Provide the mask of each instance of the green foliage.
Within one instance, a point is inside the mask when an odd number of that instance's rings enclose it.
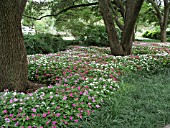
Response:
[[[122,85],[124,88],[116,92],[114,92],[114,96],[110,98],[107,99],[104,106],[97,110],[88,119],[88,121],[84,120],[83,121],[79,123],[79,127],[88,128],[162,128],[166,125],[170,123],[170,114],[169,110],[170,102],[168,102],[170,97],[169,93],[170,85],[169,87],[170,79],[169,80],[170,72],[170,68],[164,68],[166,69],[160,70],[156,73],[140,72],[129,74],[123,77],[122,80]]]
[[[151,31],[146,31],[142,36],[146,38],[155,39],[161,40],[160,39],[160,31],[158,30],[153,30]],[[170,31],[167,31],[167,35],[168,41],[170,36]]]
[[[33,127],[44,128],[68,127],[76,128],[76,126],[85,128],[88,124],[92,124],[90,128],[112,127],[116,124],[117,126],[122,125],[128,128],[132,123],[135,128],[139,128],[136,126],[146,127],[139,121],[148,121],[151,125],[145,128],[152,128],[152,120],[154,116],[159,120],[163,121],[170,116],[166,115],[169,108],[168,99],[169,101],[169,73],[164,75],[168,78],[156,77],[154,80],[146,79],[146,73],[139,76],[135,75],[143,71],[154,74],[157,69],[161,69],[168,66],[170,63],[169,58],[169,46],[158,46],[156,43],[151,45],[150,43],[144,45],[138,43],[134,43],[135,48],[139,46],[144,47],[153,47],[157,46],[159,47],[156,51],[155,55],[134,55],[121,57],[119,56],[113,56],[109,55],[110,51],[109,48],[99,47],[93,46],[89,47],[75,46],[70,46],[66,51],[62,51],[54,54],[48,54],[44,55],[40,54],[28,56],[29,63],[28,68],[28,77],[30,81],[46,84],[49,87],[44,87],[32,93],[27,94],[14,92],[5,91],[0,93],[0,126],[9,127],[20,127],[24,126],[29,128]],[[136,87],[133,91],[127,92],[127,88],[126,84],[130,87]],[[89,121],[83,125],[77,123],[82,120]],[[125,79],[122,77],[128,74],[131,80]],[[133,84],[129,84],[128,81],[138,81]],[[164,84],[157,85],[161,82],[164,83],[164,82],[168,83],[166,87]],[[152,86],[151,81],[157,83]],[[99,109],[98,113],[92,114],[98,109]],[[141,50],[149,50],[145,48]],[[130,71],[133,75],[129,75]],[[150,50],[156,50],[151,48]],[[151,77],[154,75],[148,75]],[[158,122],[157,124],[162,124]]]
[[[96,46],[105,47],[109,46],[109,42],[108,40],[106,31],[105,26],[87,26],[87,27],[82,34],[80,38],[80,41],[82,41],[82,44],[86,46]]]
[[[146,38],[156,39],[160,39],[160,31],[146,31],[142,36]]]
[[[26,47],[27,53],[28,54],[44,54],[58,52],[58,51],[65,50],[67,45],[65,41],[62,39],[60,35],[43,34],[37,34],[35,35],[24,35],[24,39]]]

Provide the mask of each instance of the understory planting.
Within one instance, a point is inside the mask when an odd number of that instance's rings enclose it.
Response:
[[[94,46],[87,47],[77,46],[69,46],[67,50],[51,54],[37,54],[28,56],[29,63],[28,68],[29,75],[28,77],[30,81],[41,84],[46,85],[46,87],[43,87],[32,93],[24,94],[26,93],[9,92],[7,89],[0,93],[0,126],[5,127],[39,128],[73,127],[78,122],[85,119],[104,104],[106,99],[113,96],[114,92],[121,88],[122,76],[130,72],[136,72],[143,71],[153,72],[159,68],[170,67],[170,43],[139,43],[135,42],[133,48],[133,54],[128,56],[114,56],[110,55],[110,50],[107,46],[102,48]]]

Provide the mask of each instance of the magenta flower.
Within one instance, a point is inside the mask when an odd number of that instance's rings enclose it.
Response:
[[[80,95],[84,94],[82,93],[84,92],[80,92]]]
[[[36,112],[36,109],[34,108],[31,109],[33,110],[31,111]]]
[[[58,122],[54,121],[51,123],[55,125],[55,124]]]
[[[15,118],[11,119],[14,121],[17,119]]]
[[[3,113],[7,113],[7,110],[4,110]]]
[[[62,114],[59,113],[57,113],[56,116],[58,117]]]
[[[70,120],[74,119],[72,118],[74,117],[70,116]]]
[[[35,117],[37,115],[34,114],[30,114],[33,116],[31,117]]]
[[[10,117],[14,116],[12,115],[14,114],[10,114]]]
[[[13,100],[11,98],[10,103],[13,103]]]
[[[63,100],[66,100],[67,98],[68,97],[64,96]]]
[[[75,105],[77,104],[72,104],[73,107],[77,106]]]
[[[18,120],[17,123],[14,125],[16,126],[20,125],[19,124]]]
[[[82,89],[80,88],[82,87],[78,86],[78,90]]]
[[[73,95],[74,94],[70,93],[70,97],[73,97]]]
[[[53,88],[53,86],[51,85],[49,86],[47,87],[49,88]]]
[[[46,117],[47,115],[45,112],[42,116],[42,117]]]
[[[28,126],[28,128],[32,128],[32,126]]]
[[[77,119],[75,120],[74,121],[74,122],[78,122],[78,119]]]
[[[58,105],[56,109],[59,109],[61,107],[59,106]]]

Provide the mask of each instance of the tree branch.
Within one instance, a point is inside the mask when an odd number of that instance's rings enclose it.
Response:
[[[124,26],[122,25],[118,19],[118,17],[116,11],[112,5],[111,8],[111,9],[114,15],[114,19],[118,27],[123,31]]]
[[[163,21],[162,22],[163,19],[161,13],[157,4],[152,0],[148,0],[152,5],[153,6],[155,10],[160,23],[161,25]]]
[[[119,8],[119,12],[120,12],[124,20],[125,16],[125,9],[120,0],[115,0],[115,5]]]
[[[98,2],[94,2],[94,3],[83,4],[71,6],[64,9],[60,11],[56,14],[51,14],[43,16],[39,18],[29,16],[23,15],[25,17],[30,18],[36,20],[40,20],[46,17],[53,17],[51,16],[55,17],[63,13],[68,11],[68,10],[81,7],[85,7],[94,5],[98,5]]]

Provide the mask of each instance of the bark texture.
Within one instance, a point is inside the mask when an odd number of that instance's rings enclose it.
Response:
[[[170,1],[168,0],[163,0],[164,4],[164,9],[162,13],[159,7],[155,1],[153,0],[148,0],[152,5],[154,8],[155,9],[157,18],[158,18],[161,32],[161,42],[166,42],[166,30],[168,25],[168,21],[169,19],[168,20],[170,8]]]
[[[111,6],[110,0],[99,0],[98,3],[99,1],[99,6],[101,13],[102,16],[106,27],[107,32],[110,45],[111,53],[111,54],[116,55],[124,55],[123,49],[122,48],[119,42],[117,33],[115,27],[111,11],[110,6],[111,8],[110,4]]]
[[[27,75],[28,75],[26,50],[24,44],[23,36],[21,28],[21,20],[24,9],[26,4],[26,0],[21,0],[23,1],[17,0],[1,0],[0,5],[0,18],[1,16],[0,24],[0,91],[3,91],[4,89],[8,89],[11,91],[24,92],[27,88],[28,84],[28,80]]]
[[[109,0],[98,0],[99,4],[99,6],[101,13],[102,16],[107,30],[108,36],[108,37],[110,44],[111,54],[114,55],[120,55],[122,56],[131,54],[132,48],[132,44],[134,31],[134,27],[140,10],[144,0],[127,0],[126,4],[126,8],[124,13],[122,9],[122,11],[121,14],[125,16],[123,16],[124,20],[123,33],[121,41],[118,40],[118,36],[116,30],[114,21],[112,15],[112,10],[114,13],[113,8],[111,11],[111,1]],[[122,1],[116,0],[117,6],[121,4],[119,3]],[[123,8],[124,7],[120,6],[120,11],[122,7]],[[116,20],[115,22],[117,23]]]

